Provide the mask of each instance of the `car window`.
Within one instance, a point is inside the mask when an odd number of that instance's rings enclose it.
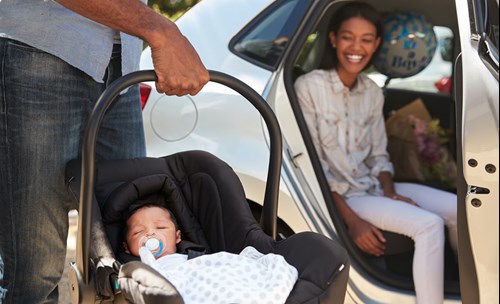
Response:
[[[453,56],[453,33],[450,28],[439,26],[433,27],[437,40],[437,48],[432,60],[427,67],[417,74],[413,76],[405,78],[395,78],[388,81],[387,76],[380,73],[373,68],[367,70],[366,74],[380,86],[390,88],[397,88],[415,91],[449,94],[451,93],[452,74],[453,66],[452,60]]]
[[[306,10],[309,1],[293,0],[291,1],[281,1],[270,7],[268,12],[262,15],[263,17],[257,19],[252,22],[232,40],[231,49],[237,54],[246,59],[269,69],[273,69],[277,64],[290,38],[297,28]]]
[[[478,21],[483,23],[478,28],[481,34],[481,39],[479,47],[479,53],[488,68],[493,72],[498,80],[499,58],[499,11],[498,0],[488,0],[481,4],[481,18],[478,18]]]
[[[496,49],[497,53],[499,48],[499,8],[498,1],[492,0],[488,0],[487,21],[485,28],[486,34]]]

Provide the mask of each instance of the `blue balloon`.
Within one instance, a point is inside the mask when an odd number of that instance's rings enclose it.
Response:
[[[391,78],[403,78],[415,75],[421,71],[429,64],[433,57],[437,47],[437,41],[432,24],[428,22],[424,15],[409,12],[395,14],[388,16],[384,21],[384,33],[381,48],[373,63],[375,68],[381,73]]]

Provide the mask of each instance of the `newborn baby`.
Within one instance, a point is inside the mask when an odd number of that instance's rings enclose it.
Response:
[[[297,279],[298,274],[296,269],[287,263],[281,255],[271,254],[262,254],[252,247],[247,247],[239,254],[224,252],[203,255],[193,259],[188,260],[187,255],[176,253],[176,246],[181,240],[181,234],[173,214],[167,209],[161,206],[148,204],[134,210],[126,222],[125,236],[127,240],[124,244],[126,252],[141,257],[141,261],[155,269],[171,282],[176,288],[186,304],[203,303],[250,303],[284,303],[293,287]]]

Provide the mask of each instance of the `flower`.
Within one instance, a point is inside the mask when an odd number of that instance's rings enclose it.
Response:
[[[432,119],[428,121],[420,119],[410,114],[408,120],[412,126],[423,171],[423,174],[426,180],[437,180],[445,187],[454,188],[456,177],[456,164],[447,148],[450,138],[451,132],[441,128],[439,119]]]

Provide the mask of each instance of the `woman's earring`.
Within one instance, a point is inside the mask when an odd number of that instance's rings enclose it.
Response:
[[[332,43],[332,47],[335,48],[336,48],[336,44]]]

